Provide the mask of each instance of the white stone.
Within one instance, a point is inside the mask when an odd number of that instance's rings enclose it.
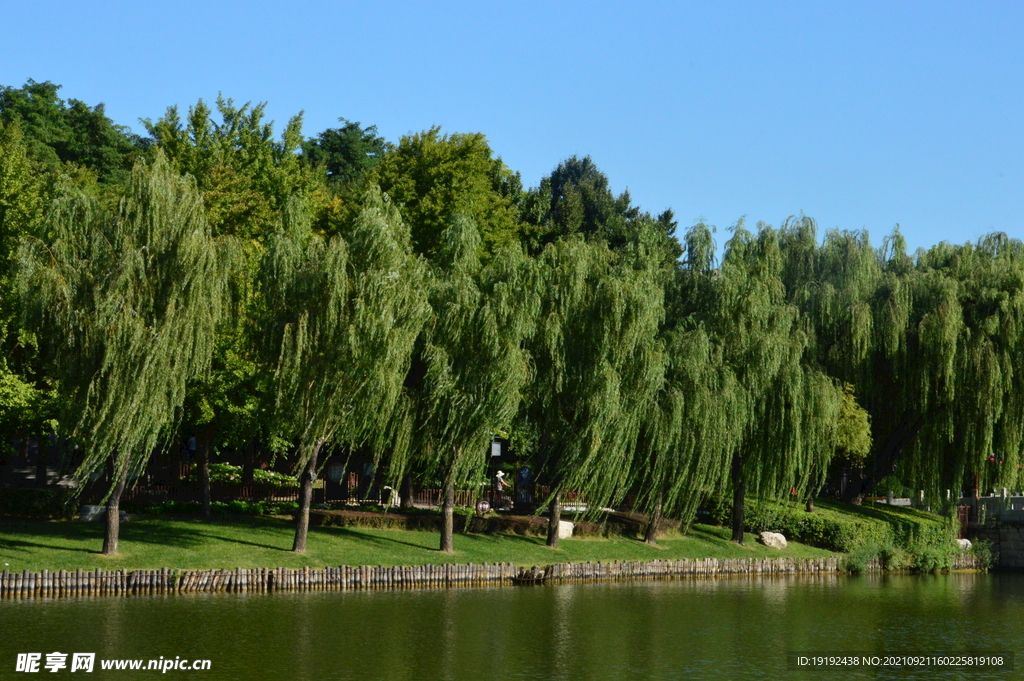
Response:
[[[106,507],[99,505],[83,505],[80,506],[80,521],[87,522],[97,520],[105,515]]]
[[[558,534],[558,539],[564,539],[572,537],[573,531],[574,526],[572,522],[568,521],[559,521]]]
[[[787,539],[780,533],[764,531],[759,534],[759,541],[767,547],[777,549],[783,549],[787,547]]]
[[[101,520],[105,518],[107,507],[100,505],[80,505],[80,521],[88,522]],[[119,518],[121,522],[130,522],[130,516],[123,510],[119,512]]]
[[[972,543],[969,539],[963,538],[957,540],[959,547],[963,550],[968,550],[972,547]]]

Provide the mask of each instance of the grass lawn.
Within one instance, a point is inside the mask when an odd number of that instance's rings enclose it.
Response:
[[[729,541],[729,529],[696,524],[688,535],[664,538],[656,548],[632,539],[564,539],[557,550],[547,548],[541,538],[506,535],[456,534],[454,556],[438,552],[439,535],[433,532],[317,527],[310,528],[307,552],[303,556],[290,552],[294,533],[292,521],[272,517],[240,517],[216,518],[208,522],[193,518],[159,518],[135,520],[121,525],[119,557],[101,557],[103,524],[72,521],[0,521],[0,570],[22,571],[91,569],[216,568],[295,567],[337,565],[412,565],[416,564],[510,562],[524,566],[569,562],[695,558],[781,557],[806,558],[829,556],[829,552],[791,542],[786,551],[771,550],[757,543],[754,534],[748,534],[744,548]]]

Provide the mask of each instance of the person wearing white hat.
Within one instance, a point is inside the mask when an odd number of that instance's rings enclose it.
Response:
[[[505,473],[498,469],[493,478],[492,484],[494,495],[493,506],[496,510],[503,507],[504,496],[503,492],[504,488],[512,486],[504,479]]]

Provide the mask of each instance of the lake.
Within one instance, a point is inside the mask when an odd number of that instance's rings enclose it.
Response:
[[[787,652],[849,653],[886,655],[1015,652],[1024,648],[1024,574],[952,574],[931,576],[890,575],[696,579],[555,586],[430,590],[244,594],[200,594],[180,596],[0,601],[0,678],[34,678],[15,672],[17,653],[41,653],[40,670],[45,678],[150,678],[224,680],[425,679],[847,679],[851,678],[990,679],[1024,678],[1024,671],[873,668],[789,670]],[[102,671],[103,659],[160,659],[210,659],[209,671]],[[95,671],[87,676],[64,667],[55,675],[41,668],[50,653],[96,652]]]

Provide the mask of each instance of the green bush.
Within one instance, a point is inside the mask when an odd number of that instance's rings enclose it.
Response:
[[[243,467],[225,463],[211,463],[209,466],[211,482],[230,483],[241,484]],[[298,486],[298,481],[296,477],[276,472],[259,469],[253,469],[253,483],[258,484],[276,484],[284,486]],[[189,473],[188,480],[193,482],[199,479],[198,466]]]
[[[278,502],[258,501],[254,502],[236,500],[228,502],[210,502],[211,514],[274,515],[287,515],[296,513],[299,505],[295,502]],[[165,501],[159,504],[140,506],[134,512],[143,512],[151,514],[183,514],[187,515],[198,514],[202,513],[202,503],[194,501],[183,502],[177,501]]]
[[[745,530],[756,533],[767,531],[780,532],[790,540],[837,552],[849,554],[848,561],[853,571],[860,570],[869,561],[877,558],[887,570],[912,569],[931,571],[951,567],[955,546],[956,526],[954,521],[910,508],[875,505],[854,506],[827,500],[817,500],[815,513],[807,513],[801,505],[747,499],[745,506]],[[713,521],[722,526],[731,522],[731,504],[723,498],[708,499],[704,506]]]
[[[918,572],[931,573],[949,570],[952,566],[955,554],[959,551],[959,547],[951,542],[944,544],[925,544],[914,546],[911,552],[913,556],[912,569]]]
[[[969,551],[976,557],[982,569],[989,569],[994,565],[998,557],[992,548],[992,541],[985,539],[980,539],[973,542]]]
[[[74,491],[61,487],[9,489],[0,490],[0,516],[13,518],[34,519],[63,519],[75,517],[77,508],[76,499]]]
[[[864,572],[867,568],[869,563],[879,557],[880,549],[874,544],[869,543],[860,546],[846,556],[845,565],[846,569],[853,574],[859,574]]]

